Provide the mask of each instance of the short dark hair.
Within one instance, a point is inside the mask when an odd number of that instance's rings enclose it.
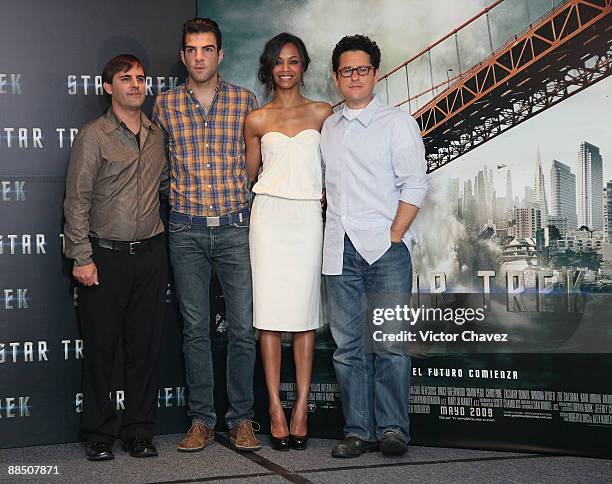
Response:
[[[379,69],[381,57],[381,53],[377,44],[367,36],[358,34],[357,35],[345,36],[336,44],[332,54],[332,62],[333,72],[338,72],[340,56],[345,52],[350,51],[363,51],[369,55],[371,64],[375,69]]]
[[[263,52],[259,58],[260,66],[258,72],[258,78],[265,87],[267,97],[275,88],[272,71],[276,63],[281,50],[284,45],[289,43],[295,45],[302,62],[303,69],[302,74],[307,70],[310,60],[307,50],[302,40],[298,37],[289,33],[283,32],[270,39],[265,45]]]
[[[184,22],[182,36],[182,48],[184,51],[187,34],[192,34],[213,33],[216,39],[217,49],[219,52],[222,47],[222,35],[217,22],[209,18],[196,17]]]
[[[112,84],[112,81],[115,74],[122,72],[126,72],[136,65],[144,69],[141,61],[136,56],[129,54],[120,54],[108,61],[103,70],[102,75],[102,79],[104,83]]]

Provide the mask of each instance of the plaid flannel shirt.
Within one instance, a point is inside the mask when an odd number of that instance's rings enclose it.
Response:
[[[248,205],[249,193],[245,159],[243,128],[246,115],[257,107],[256,97],[251,91],[228,83],[219,78],[215,95],[207,112],[200,104],[186,82],[157,96],[152,118],[165,133],[170,167],[170,188],[169,197],[171,209],[180,213],[202,216],[218,216],[239,210]]]

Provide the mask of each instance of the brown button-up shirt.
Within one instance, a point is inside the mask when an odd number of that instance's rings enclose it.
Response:
[[[64,254],[79,266],[93,262],[89,237],[94,237],[122,241],[134,241],[149,238],[163,232],[164,228],[159,215],[159,194],[168,191],[168,165],[166,159],[162,132],[141,112],[140,149],[134,135],[110,108],[107,113],[81,128],[72,146],[66,184],[64,242]]]

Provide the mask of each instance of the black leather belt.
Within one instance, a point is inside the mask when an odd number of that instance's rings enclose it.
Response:
[[[129,252],[129,254],[136,254],[144,252],[152,248],[165,239],[163,232],[151,238],[135,241],[121,241],[104,239],[91,237],[90,240],[93,245],[107,249]]]
[[[219,216],[211,217],[200,216],[185,214],[177,212],[170,212],[169,219],[170,222],[174,223],[187,225],[193,228],[204,227],[214,227],[243,222],[249,215],[249,207],[242,208],[243,209],[230,213]]]

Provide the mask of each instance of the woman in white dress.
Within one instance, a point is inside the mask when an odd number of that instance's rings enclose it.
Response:
[[[304,43],[292,34],[282,33],[268,41],[260,58],[259,79],[264,85],[268,96],[273,93],[272,102],[248,115],[245,122],[246,162],[250,180],[258,179],[252,191],[256,194],[251,214],[249,238],[253,283],[253,304],[254,326],[261,331],[259,336],[269,398],[272,447],[278,450],[305,449],[307,440],[307,407],[314,350],[315,330],[320,327],[321,298],[320,291],[323,227],[321,201],[322,197],[322,173],[319,147],[320,131],[324,121],[333,111],[328,103],[310,101],[301,94],[302,77],[310,62]],[[281,355],[281,332],[293,332],[293,350],[296,369],[297,397],[288,427],[279,396]]]

